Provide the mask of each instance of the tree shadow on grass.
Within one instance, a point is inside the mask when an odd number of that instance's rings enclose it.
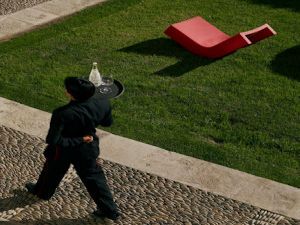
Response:
[[[292,10],[295,11],[299,12],[300,10],[300,1],[298,0],[252,0],[250,1],[256,4],[262,4],[269,5],[275,8],[287,8]]]
[[[132,52],[144,55],[154,55],[170,57],[176,58],[180,61],[163,69],[155,72],[153,74],[165,76],[179,76],[190,71],[199,67],[207,65],[215,61],[215,60],[208,59],[193,55],[178,45],[173,41],[169,39],[165,38],[159,38],[147,40],[119,50],[125,52]]]
[[[273,59],[271,63],[271,67],[273,71],[294,80],[300,81],[300,73],[299,75],[300,67],[299,59],[300,57],[300,45],[299,45],[288,49],[280,53]]]

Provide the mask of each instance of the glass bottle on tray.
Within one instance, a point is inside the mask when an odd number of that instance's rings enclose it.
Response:
[[[97,67],[97,62],[94,62],[92,68],[92,69],[89,76],[89,81],[90,81],[97,87],[101,85],[102,81],[100,73]]]

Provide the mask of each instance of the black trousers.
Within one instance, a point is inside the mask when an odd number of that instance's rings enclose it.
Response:
[[[68,170],[71,164],[73,164],[76,171],[87,190],[99,209],[105,213],[109,214],[117,212],[117,206],[114,201],[110,190],[107,184],[106,178],[101,166],[96,163],[96,159],[99,153],[98,145],[93,148],[86,144],[87,147],[82,146],[80,149],[75,149],[71,154],[60,149],[56,148],[56,152],[53,157],[47,158],[41,173],[39,177],[34,191],[37,196],[43,199],[47,200],[51,198],[59,184]]]

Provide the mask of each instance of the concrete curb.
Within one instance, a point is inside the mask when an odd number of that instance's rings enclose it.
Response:
[[[207,191],[240,201],[277,213],[297,219],[300,219],[300,189],[266,179],[258,177],[242,172],[208,162],[165,150],[160,148],[119,136],[100,130],[97,131],[101,138],[101,158],[159,176],[182,183]],[[44,138],[48,130],[51,114],[0,97],[0,124],[28,134]]]

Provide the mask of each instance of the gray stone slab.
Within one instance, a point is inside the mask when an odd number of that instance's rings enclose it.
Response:
[[[0,23],[0,34],[2,34],[2,38],[0,37],[1,40],[3,38],[3,34],[6,37],[11,35],[15,35],[16,33],[20,33],[25,31],[28,30],[32,29],[32,24],[22,21],[16,19],[10,16],[7,16],[3,18]]]
[[[60,16],[64,16],[69,15],[77,11],[78,10],[73,4],[68,1],[54,0],[55,1],[51,1],[41,4],[40,4],[32,8],[34,9],[45,12],[53,14]]]
[[[68,1],[73,3],[71,4],[77,5],[75,6],[81,7],[81,8],[86,6],[90,6],[104,2],[106,0],[65,0]]]
[[[0,41],[4,41],[8,39],[6,34],[0,32]]]
[[[87,7],[89,7],[103,2],[106,0],[63,0],[65,1],[59,0],[55,0],[40,4],[32,8],[42,11],[62,16],[70,15],[83,9]]]
[[[28,8],[15,13],[11,15],[11,17],[21,21],[29,23],[35,26],[38,25],[44,24],[58,18],[58,16],[53,14],[44,12],[30,8]]]

